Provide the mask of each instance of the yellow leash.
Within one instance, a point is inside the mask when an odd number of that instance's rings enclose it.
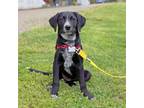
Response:
[[[100,72],[104,73],[104,74],[114,78],[126,78],[126,76],[115,76],[105,71],[99,67],[90,59],[89,59],[84,51],[80,49],[76,49],[76,53],[80,56],[85,60],[86,60],[93,66],[97,69],[101,71]]]

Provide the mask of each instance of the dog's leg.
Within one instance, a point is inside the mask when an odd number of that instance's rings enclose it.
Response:
[[[53,67],[53,82],[52,86],[51,95],[52,97],[57,98],[58,94],[59,86],[59,65],[56,66],[55,64]]]
[[[52,97],[57,98],[58,97],[59,83],[60,77],[59,79],[59,74],[60,64],[58,63],[59,61],[58,60],[59,56],[58,55],[60,54],[56,54],[54,59],[53,68],[53,82],[52,86],[51,95]]]
[[[80,73],[79,72],[80,76],[79,81],[80,85],[80,89],[82,93],[83,91],[83,95],[88,97],[89,100],[90,98],[90,100],[94,98],[94,96],[87,90],[86,83],[85,79],[83,66],[82,65],[79,67]]]

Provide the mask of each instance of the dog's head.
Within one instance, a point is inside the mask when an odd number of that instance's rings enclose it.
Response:
[[[49,22],[50,24],[54,29],[56,31],[58,25],[58,32],[59,34],[64,33],[68,34],[69,35],[73,34],[77,32],[80,32],[81,28],[85,25],[86,19],[82,16],[76,12],[60,12],[62,13],[57,13],[57,14],[50,18]]]

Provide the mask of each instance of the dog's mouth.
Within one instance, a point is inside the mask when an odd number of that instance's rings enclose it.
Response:
[[[73,33],[71,31],[67,31],[63,33],[67,35],[69,36],[73,36]]]
[[[74,34],[74,32],[70,30],[66,30],[62,33],[64,34],[68,36],[68,37],[72,37]]]

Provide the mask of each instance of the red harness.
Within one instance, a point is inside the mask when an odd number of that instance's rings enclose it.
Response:
[[[63,43],[67,41],[68,40],[62,39],[60,38],[58,42],[55,47],[57,49],[65,49],[70,47],[74,47],[67,44]],[[76,39],[75,42],[76,43],[75,48],[77,49],[82,48],[79,42],[80,41]],[[60,35],[57,36],[60,37]]]
[[[57,44],[56,47],[56,49],[65,49],[69,47],[70,47],[70,45],[64,44]],[[78,44],[74,46],[77,48],[77,49],[82,47]]]

